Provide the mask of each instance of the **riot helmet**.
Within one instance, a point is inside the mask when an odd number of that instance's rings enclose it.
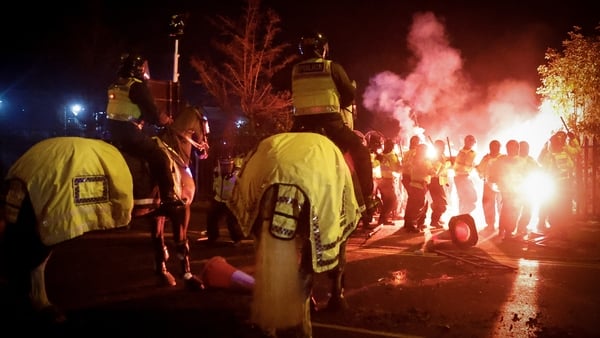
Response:
[[[493,139],[495,140],[490,141],[489,146],[488,144],[489,149],[489,153],[494,156],[499,154],[501,149],[501,145],[500,141]]]
[[[466,135],[464,139],[464,148],[469,149],[471,149],[476,143],[477,142],[475,137],[474,136],[469,134],[470,135]]]
[[[519,156],[528,156],[529,154],[530,145],[529,144],[527,141],[520,141],[519,144]]]
[[[386,138],[384,141],[383,149],[383,153],[389,153],[393,151],[395,146],[395,142],[391,139],[390,138]]]
[[[421,145],[421,138],[417,135],[413,135],[409,140],[409,149],[416,149],[416,148],[420,143]]]
[[[307,57],[313,57],[326,58],[328,54],[329,46],[327,38],[321,33],[317,32],[312,32],[312,33],[304,35],[300,38],[300,41],[298,47],[300,55]]]
[[[121,56],[121,62],[118,74],[121,77],[126,77],[124,78],[132,77],[140,80],[149,79],[150,77],[148,68],[148,64],[146,59],[140,55],[134,54],[126,53]]]

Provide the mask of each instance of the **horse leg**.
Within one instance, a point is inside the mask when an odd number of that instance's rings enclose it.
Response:
[[[190,257],[190,250],[187,234],[190,217],[190,209],[188,205],[187,207],[171,215],[172,229],[178,261],[179,259],[183,279],[185,284],[185,287],[191,290],[200,290],[204,289],[203,281],[191,272]]]
[[[304,301],[304,319],[301,328],[302,333],[307,337],[311,337],[312,335],[311,312],[317,311],[317,306],[315,298],[313,297],[314,275],[314,271],[312,267],[312,249],[310,241],[307,236],[303,243],[301,251],[301,258],[299,271],[299,275],[302,284]]]
[[[344,272],[346,260],[346,242],[343,242],[340,246],[339,261],[337,266],[333,270],[329,272],[329,277],[331,280],[331,293],[330,298],[327,305],[327,309],[335,311],[339,310],[343,310],[348,308],[347,302],[343,295],[344,289]]]
[[[45,281],[45,267],[53,249],[42,242],[37,226],[37,221],[31,200],[28,194],[13,205],[18,216],[13,220],[3,220],[4,228],[1,236],[0,247],[8,284],[7,296],[13,304],[14,314],[28,316],[32,314],[47,323],[52,324],[65,322],[66,318],[63,313],[50,302],[47,295]]]
[[[49,253],[43,262],[31,270],[30,275],[31,288],[30,291],[30,299],[33,310],[44,323],[59,324],[66,322],[66,317],[63,312],[51,303],[48,298],[46,290],[45,275],[45,271],[46,265],[51,255]]]
[[[168,270],[166,264],[169,257],[168,249],[165,243],[164,234],[165,216],[160,216],[153,219],[152,230],[151,234],[155,258],[155,270],[161,285],[170,286],[176,286],[176,281],[172,274]]]

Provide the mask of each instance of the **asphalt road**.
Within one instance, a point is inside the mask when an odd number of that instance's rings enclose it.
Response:
[[[480,238],[477,246],[461,251],[450,242],[439,240],[434,247],[423,250],[425,241],[435,234],[409,234],[399,230],[403,222],[399,221],[393,226],[385,226],[369,238],[370,229],[358,229],[349,242],[345,294],[351,309],[338,313],[321,310],[312,315],[314,338],[428,337],[600,337],[599,285],[600,261],[600,223],[576,223],[568,239],[551,239],[536,245],[524,242],[505,242],[494,236]],[[48,296],[53,303],[65,311],[69,321],[59,327],[47,327],[20,319],[13,310],[3,305],[0,327],[13,329],[1,332],[3,337],[17,337],[41,333],[67,337],[98,336],[175,337],[181,335],[199,337],[261,337],[248,322],[251,292],[228,289],[187,290],[181,281],[174,287],[159,287],[153,269],[153,258],[147,225],[134,221],[130,228],[107,232],[90,233],[57,247],[47,266]],[[226,229],[222,227],[222,246],[208,247],[195,240],[202,237],[205,216],[202,208],[194,208],[190,230],[193,271],[199,275],[207,260],[215,256],[222,256],[232,265],[249,274],[253,273],[254,250],[252,240],[246,240],[234,247],[228,243]],[[320,307],[326,305],[329,282],[325,275],[317,275],[315,296]],[[180,272],[175,259],[171,259],[168,266],[173,273]]]

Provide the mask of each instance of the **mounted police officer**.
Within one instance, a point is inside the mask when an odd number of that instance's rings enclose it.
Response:
[[[329,138],[344,152],[348,152],[352,159],[356,176],[359,182],[359,187],[355,187],[356,190],[360,189],[362,196],[357,193],[357,198],[362,198],[366,208],[363,219],[371,220],[376,204],[373,194],[373,176],[369,150],[363,143],[360,137],[345,123],[341,113],[342,108],[353,104],[356,90],[344,69],[339,63],[326,59],[329,48],[328,40],[323,34],[316,32],[301,37],[299,46],[301,61],[293,66],[292,73],[292,97],[294,109],[294,120],[291,132],[315,132],[323,134]]]
[[[149,77],[147,60],[140,55],[132,54],[124,54],[121,58],[121,63],[118,73],[118,79],[108,88],[107,127],[111,135],[111,141],[120,149],[134,156],[143,156],[148,163],[152,176],[158,181],[161,203],[160,211],[167,212],[184,206],[184,202],[174,193],[174,183],[167,155],[161,150],[156,142],[142,129],[145,123],[163,126],[170,124],[172,120],[166,113],[159,110],[146,81]]]

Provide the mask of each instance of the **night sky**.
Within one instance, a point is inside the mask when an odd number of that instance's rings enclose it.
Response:
[[[282,18],[280,39],[295,43],[302,32],[314,29],[322,31],[330,40],[331,58],[340,62],[357,82],[359,91],[359,111],[365,112],[358,125],[363,131],[380,126],[374,117],[403,119],[393,110],[387,111],[377,102],[365,107],[366,93],[381,93],[381,83],[373,83],[382,72],[403,83],[401,87],[430,85],[436,81],[424,67],[442,67],[435,63],[441,56],[433,57],[427,65],[429,49],[424,50],[414,38],[411,46],[408,41],[409,34],[429,34],[425,32],[417,33],[416,17],[432,25],[441,34],[429,41],[449,50],[458,63],[452,71],[473,91],[489,97],[491,87],[507,81],[526,84],[523,90],[528,91],[540,84],[536,68],[544,62],[544,53],[549,46],[557,49],[575,24],[591,33],[600,20],[590,1],[547,2],[537,1],[503,1],[494,3],[478,1],[322,1],[263,0],[263,5],[274,9]],[[217,14],[239,17],[244,1],[169,1],[162,4],[142,2],[136,7],[127,1],[87,1],[80,4],[53,2],[43,2],[34,9],[30,3],[12,3],[13,11],[3,10],[0,16],[3,50],[0,54],[0,98],[4,102],[0,112],[0,123],[15,123],[19,126],[45,127],[57,120],[67,102],[78,98],[90,103],[93,110],[102,110],[105,103],[106,88],[115,76],[119,55],[132,46],[148,55],[152,77],[166,81],[172,78],[173,41],[168,38],[168,26],[171,14],[188,13],[184,38],[180,42],[180,77],[185,98],[193,101],[200,89],[190,83],[196,78],[186,61],[192,55],[202,55],[210,52],[209,40],[212,33],[205,17]],[[408,97],[397,97],[421,115],[422,124],[447,112],[438,106],[429,105],[423,113]],[[460,106],[460,110],[472,112],[477,105],[469,97]],[[413,74],[430,76],[428,82],[415,82]],[[8,117],[7,110],[14,114],[18,104],[18,116]],[[449,84],[442,91],[455,90]],[[437,105],[440,95],[435,93]]]

